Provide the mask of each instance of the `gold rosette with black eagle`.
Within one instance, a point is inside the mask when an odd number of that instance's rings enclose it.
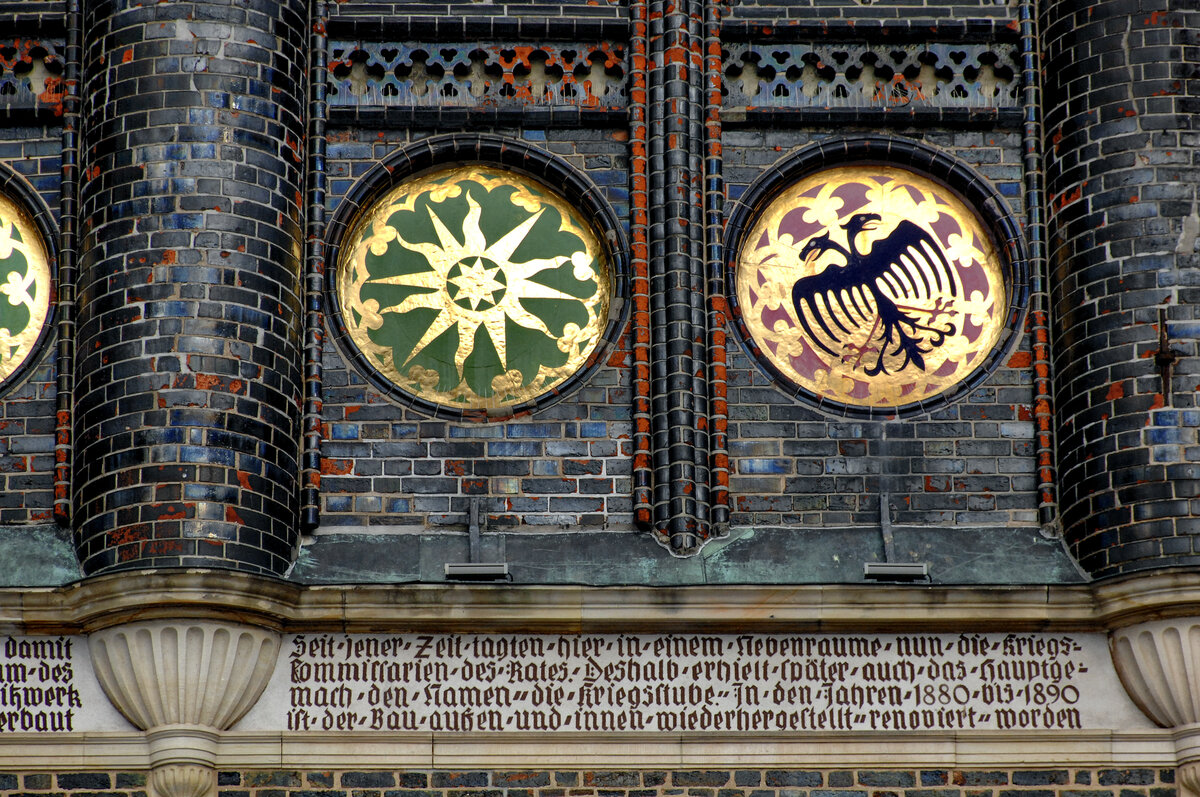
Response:
[[[457,410],[493,410],[524,404],[555,390],[587,363],[603,336],[610,304],[611,282],[604,249],[588,222],[556,192],[527,176],[497,168],[474,165],[449,168],[405,181],[385,195],[360,218],[343,245],[336,286],[348,335],[370,365],[392,385],[425,401]]]
[[[1009,314],[1009,291],[996,247],[977,215],[954,192],[924,176],[894,167],[860,164],[823,170],[796,182],[775,197],[748,230],[739,252],[734,284],[742,322],[763,359],[785,379],[827,401],[864,408],[888,408],[921,403],[952,390],[987,361],[1002,334]]]

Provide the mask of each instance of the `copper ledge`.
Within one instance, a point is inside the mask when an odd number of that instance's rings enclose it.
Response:
[[[1200,616],[1200,572],[1166,572],[1108,580],[1091,585],[1006,587],[856,585],[633,587],[454,585],[346,585],[307,587],[274,579],[229,571],[193,570],[125,573],[96,577],[62,588],[0,590],[0,633],[41,634],[85,633],[133,621],[161,619],[201,619],[233,621],[284,632],[492,632],[569,633],[706,631],[711,633],[882,632],[1042,631],[1047,632],[1107,631],[1145,621],[1182,616]]]

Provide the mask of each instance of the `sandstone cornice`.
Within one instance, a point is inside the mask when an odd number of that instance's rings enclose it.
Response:
[[[224,620],[282,632],[520,631],[525,633],[706,631],[711,632],[886,632],[902,626],[908,632],[1017,631],[1104,631],[1162,618],[1200,615],[1200,572],[1172,571],[1113,579],[1088,585],[979,587],[878,585],[733,585],[720,587],[616,587],[436,584],[305,586],[267,577],[215,569],[113,573],[60,588],[0,590],[0,629],[9,634],[88,633],[123,623],[161,619]]]

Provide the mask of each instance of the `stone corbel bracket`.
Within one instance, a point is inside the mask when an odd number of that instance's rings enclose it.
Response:
[[[272,674],[280,647],[280,634],[267,629],[218,621],[199,620],[131,622],[92,632],[88,643],[98,681],[111,702],[130,722],[147,733],[151,768],[150,785],[156,797],[210,797],[215,794],[215,766],[220,733],[235,724],[257,701]]]
[[[1190,797],[1200,797],[1200,616],[1140,623],[1113,631],[1110,635],[1111,652],[1116,670],[1129,695],[1147,717],[1162,727],[1174,729],[1179,787]]]

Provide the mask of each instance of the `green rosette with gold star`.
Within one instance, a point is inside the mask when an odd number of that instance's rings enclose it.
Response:
[[[30,215],[19,204],[0,194],[0,384],[9,379],[32,355],[48,317],[51,297],[51,267],[46,247]]]
[[[553,392],[586,364],[603,336],[611,297],[611,281],[604,250],[591,226],[555,190],[523,174],[477,165],[450,168],[404,181],[372,206],[351,229],[339,259],[336,288],[348,337],[369,365],[388,383],[417,398],[455,410],[496,410],[521,405]]]

